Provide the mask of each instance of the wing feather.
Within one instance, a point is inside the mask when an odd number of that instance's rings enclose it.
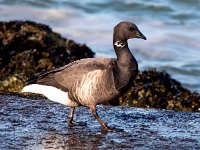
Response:
[[[100,69],[101,70],[105,69],[109,66],[112,61],[115,61],[115,59],[105,58],[86,58],[88,59],[83,59],[76,61],[64,66],[38,75],[33,77],[34,78],[29,79],[27,83],[30,84],[35,83],[45,85],[53,86],[65,91],[68,91],[70,88],[76,81],[81,80],[82,77],[86,74],[92,71]]]

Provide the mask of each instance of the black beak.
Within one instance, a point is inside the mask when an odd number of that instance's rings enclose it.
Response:
[[[146,40],[146,38],[138,29],[137,36],[135,37],[140,38]]]

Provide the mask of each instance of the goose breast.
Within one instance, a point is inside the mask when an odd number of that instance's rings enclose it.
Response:
[[[99,69],[89,72],[82,77],[81,79],[74,83],[69,92],[70,95],[73,100],[76,101],[81,104],[86,106],[100,104],[112,99],[119,95],[119,92],[115,87],[114,79],[112,70],[111,68],[109,69],[105,69],[103,70]]]

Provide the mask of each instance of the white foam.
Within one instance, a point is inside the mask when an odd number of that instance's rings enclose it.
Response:
[[[21,92],[27,92],[41,94],[45,96],[50,100],[56,102],[66,105],[70,106],[71,101],[68,97],[68,93],[61,90],[57,88],[50,86],[35,84],[30,84],[32,85],[28,85],[23,88]]]

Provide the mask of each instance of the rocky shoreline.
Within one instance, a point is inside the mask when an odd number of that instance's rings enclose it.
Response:
[[[22,88],[26,80],[35,74],[59,67],[79,59],[84,58],[94,57],[94,52],[84,44],[78,44],[71,40],[63,38],[60,34],[53,32],[51,28],[45,25],[29,21],[13,21],[9,22],[0,22],[0,94],[5,94],[8,92],[15,92],[20,94],[19,92]],[[139,73],[133,83],[131,83],[130,89],[127,91],[117,100],[110,102],[111,105],[117,105],[134,106],[148,108],[170,109],[177,110],[200,112],[200,97],[199,93],[192,92],[183,87],[179,82],[171,78],[169,74],[165,72],[160,72],[155,69],[149,69]]]
[[[51,28],[46,25],[33,22],[29,21],[12,21],[10,22],[0,22],[0,82],[0,90],[13,92],[17,92],[24,86],[24,82],[29,78],[35,74],[41,73],[54,68],[62,66],[76,60],[90,57],[94,57],[94,53],[84,44],[77,44],[72,40],[63,38],[60,34],[52,31]]]

